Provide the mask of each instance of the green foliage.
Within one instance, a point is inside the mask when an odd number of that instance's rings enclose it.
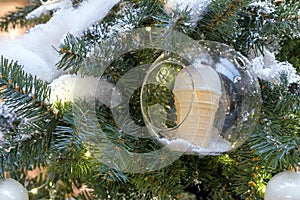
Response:
[[[14,115],[0,116],[1,130],[4,135],[0,150],[1,158],[0,173],[10,170],[17,179],[28,184],[27,189],[39,188],[39,194],[30,194],[32,199],[63,199],[67,196],[79,199],[188,199],[189,194],[193,194],[202,200],[262,199],[267,181],[275,174],[285,169],[299,165],[300,95],[299,84],[288,85],[284,79],[280,85],[262,81],[261,86],[263,105],[259,123],[251,137],[244,145],[234,151],[224,155],[203,157],[184,155],[168,166],[158,170],[141,173],[124,172],[124,166],[131,168],[135,166],[138,156],[134,157],[135,153],[146,153],[161,149],[161,144],[145,130],[137,132],[128,132],[130,124],[115,122],[112,109],[96,101],[94,106],[86,102],[46,104],[50,92],[48,84],[24,72],[16,62],[1,58],[0,91],[0,98]],[[253,50],[257,52],[270,43],[271,38],[281,42],[282,48],[277,56],[282,60],[289,60],[299,70],[299,40],[296,36],[299,32],[298,15],[299,1],[287,1],[281,4],[271,4],[273,12],[267,12],[260,6],[252,6],[250,0],[214,0],[195,27],[190,14],[190,7],[181,12],[177,9],[166,12],[163,8],[164,0],[126,0],[115,6],[101,22],[96,23],[77,38],[69,33],[57,51],[61,58],[56,66],[68,72],[101,77],[112,83],[116,83],[128,72],[138,67],[153,63],[162,54],[162,50],[146,48],[142,50],[128,51],[126,41],[115,37],[120,30],[115,27],[125,27],[129,30],[142,27],[158,27],[165,28],[167,33],[177,31],[196,39],[205,39],[222,42],[233,47],[246,55]],[[49,20],[51,14],[44,15],[35,21],[26,21],[25,16],[38,6],[31,5],[8,14],[0,20],[0,30],[6,30],[10,27],[22,26],[26,27]],[[172,112],[172,95],[169,88],[149,84],[146,89],[151,92],[148,96],[150,103],[164,102],[169,113],[168,125],[173,128],[174,116]],[[129,94],[129,117],[138,125],[144,125],[140,104],[141,88],[137,88],[133,94]],[[31,170],[41,166],[47,167],[46,178],[43,172],[29,180],[26,174]],[[91,193],[87,191],[74,195],[74,187],[79,188],[85,185],[95,191]],[[155,168],[161,164],[162,157],[149,163]],[[72,0],[74,7],[80,5],[81,0]],[[123,51],[127,54],[118,55],[118,59],[111,56]],[[163,37],[165,44],[169,44],[171,38]],[[132,77],[127,77],[126,84],[130,85]],[[59,111],[55,113],[51,110],[55,107]],[[149,137],[139,138],[140,134]],[[115,39],[114,43],[110,43],[111,38]],[[87,156],[86,152],[91,152],[91,156]],[[169,75],[166,80],[173,79]]]
[[[299,139],[300,121],[300,96],[299,89],[297,85],[292,86],[288,88],[285,80],[283,79],[281,85],[274,85],[270,83],[261,81],[263,103],[259,129],[251,138],[250,142],[252,148],[256,150],[258,156],[262,158],[269,167],[276,168],[286,169],[292,166],[299,166],[299,147],[300,143]]]
[[[203,32],[205,36],[205,39],[212,40],[227,44],[234,47],[237,50],[245,54],[249,51],[252,45],[256,45],[261,49],[261,45],[258,39],[259,34],[258,34],[262,27],[262,19],[254,15],[256,14],[249,11],[247,7],[250,1],[231,0],[222,1],[218,1],[214,0],[208,12],[204,17],[198,24],[199,31]]]
[[[161,7],[161,12],[159,12],[157,16],[153,16],[153,18],[157,21],[155,25],[159,27],[163,27],[173,31],[177,31],[188,34],[193,32],[195,31],[192,25],[191,14],[190,16],[191,8],[186,8],[186,9],[182,11],[177,8],[177,10],[173,10],[167,11],[162,8]]]
[[[2,156],[2,165],[7,166],[13,171],[13,167],[23,168],[27,168],[46,165],[46,157],[51,139],[51,135],[50,134],[56,124],[56,117],[52,113],[48,106],[43,103],[49,96],[50,91],[46,83],[24,72],[19,64],[1,57],[1,69],[0,86],[1,90],[0,97],[5,103],[4,104],[16,117],[11,120],[13,120],[8,128],[3,130],[3,136],[5,140],[0,143],[2,143],[0,151]],[[33,153],[35,156],[31,157]]]
[[[277,56],[281,61],[287,61],[293,65],[297,70],[298,73],[300,73],[300,39],[298,38],[294,38],[296,39],[285,40],[283,43],[279,53]]]
[[[224,1],[213,0],[209,10],[202,20],[199,21],[198,26],[198,30],[204,33],[204,38],[206,39],[228,44],[245,55],[248,55],[249,51],[254,50],[255,52],[262,51],[262,49],[268,42],[269,38],[275,37],[279,40],[285,36],[289,38],[299,34],[298,15],[299,3],[285,3],[281,5],[276,5],[266,1],[267,9],[262,5],[252,5],[253,1],[228,0]],[[270,8],[274,10],[267,10]]]
[[[61,49],[56,51],[61,55],[63,55],[61,59],[56,65],[58,69],[68,70],[66,69],[68,69],[73,73],[78,71],[79,66],[84,58],[85,58],[87,53],[87,49],[86,45],[82,39],[76,38],[71,34],[67,34],[66,38],[65,38],[63,43],[58,47]]]
[[[9,28],[14,28],[19,27],[24,28],[22,27],[28,28],[38,24],[45,23],[50,19],[51,15],[49,14],[43,14],[40,18],[27,20],[26,17],[28,14],[38,7],[38,5],[28,5],[30,6],[21,7],[17,7],[15,11],[11,11],[4,16],[0,18],[0,31],[8,31]]]
[[[99,55],[99,57],[95,59],[95,63],[99,59],[106,59],[111,55],[107,55],[107,52],[111,53],[114,51],[114,46],[111,47],[107,46],[103,47],[102,42],[109,38],[109,36],[113,36],[120,31],[115,27],[122,27],[127,26],[132,28],[132,29],[152,24],[153,22],[151,15],[154,15],[159,9],[161,4],[162,6],[162,1],[158,0],[143,0],[141,1],[124,1],[124,3],[119,4],[114,7],[111,11],[99,24],[95,24],[90,28],[86,30],[81,38],[76,38],[70,34],[67,35],[64,41],[60,46],[58,51],[62,58],[57,64],[58,68],[66,70],[70,69],[72,73],[73,72],[77,72],[80,67],[80,63],[82,63],[88,53],[92,54],[98,54],[94,52],[94,50],[100,48],[100,53],[103,53],[104,50],[106,55]],[[92,65],[92,61],[90,61],[86,64],[81,65],[81,69],[82,67],[88,65]],[[86,72],[87,73],[94,74],[90,71]],[[108,49],[101,49],[101,47]],[[112,48],[111,52],[109,48]]]

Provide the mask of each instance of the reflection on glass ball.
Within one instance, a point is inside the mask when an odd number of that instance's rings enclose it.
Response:
[[[180,149],[180,145],[190,146],[185,153],[202,155],[213,154],[218,154],[229,151],[241,145],[248,137],[254,128],[260,105],[260,91],[258,81],[249,68],[251,67],[250,62],[240,54],[227,46],[214,42],[205,41],[200,43],[199,48],[201,48],[202,55],[197,54],[191,55],[191,51],[187,51],[189,59],[192,55],[192,62],[175,55],[163,55],[149,68],[144,80],[141,93],[141,104],[144,121],[149,131],[158,138],[165,144],[176,143],[176,145],[171,145],[176,150]]]
[[[231,143],[233,148],[236,148],[243,144],[252,132],[255,127],[256,121],[260,111],[261,102],[260,87],[257,78],[251,68],[251,64],[248,59],[230,47],[220,43],[209,41],[201,41],[200,43],[210,55],[215,63],[215,69],[222,79],[224,85],[226,96],[224,104],[226,105],[226,113],[221,136]]]

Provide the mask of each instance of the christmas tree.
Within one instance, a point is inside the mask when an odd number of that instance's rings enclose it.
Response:
[[[267,185],[271,178],[286,170],[297,170],[300,164],[300,78],[298,74],[300,70],[300,3],[295,0],[117,0],[110,1],[99,0],[32,0],[28,5],[9,12],[0,18],[0,31],[18,27],[26,27],[28,32],[14,40],[4,39],[0,41],[0,93],[1,107],[0,172],[2,180],[0,184],[0,196],[15,189],[9,189],[10,180],[15,179],[27,189],[29,199],[218,199],[264,199]],[[21,199],[28,199],[26,191]]]

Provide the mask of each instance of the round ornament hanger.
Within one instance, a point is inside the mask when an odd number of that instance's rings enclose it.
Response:
[[[50,4],[51,4],[63,1],[64,0],[40,0],[41,4],[45,5]]]

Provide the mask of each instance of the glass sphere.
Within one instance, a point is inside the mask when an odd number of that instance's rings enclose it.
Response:
[[[184,59],[182,55],[163,55],[154,62],[147,72],[142,86],[141,95],[141,107],[144,120],[147,128],[154,135],[164,144],[176,143],[176,145],[171,145],[175,150],[184,149],[186,154],[211,155],[215,155],[229,151],[239,146],[246,140],[253,130],[259,110],[260,104],[260,88],[257,80],[250,69],[251,65],[249,61],[243,56],[229,47],[225,45],[214,42],[205,41],[199,43],[200,50],[192,51],[188,50],[183,52],[188,52],[188,59]],[[184,146],[187,148],[181,148],[177,146]]]

